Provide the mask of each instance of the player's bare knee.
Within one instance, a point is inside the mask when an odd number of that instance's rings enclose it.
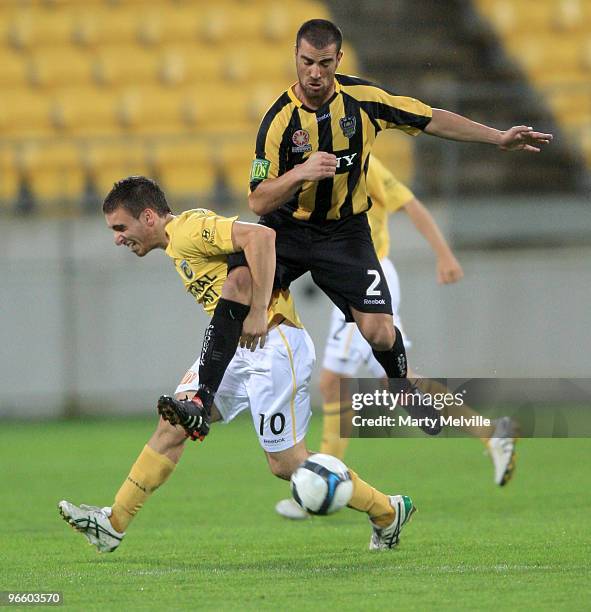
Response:
[[[245,266],[242,266],[232,269],[224,283],[222,290],[222,298],[245,304],[250,304],[252,292],[252,279],[249,268]]]
[[[386,320],[384,320],[376,324],[367,325],[360,329],[361,333],[373,349],[379,351],[386,351],[392,348],[395,342],[396,332],[392,323]]]

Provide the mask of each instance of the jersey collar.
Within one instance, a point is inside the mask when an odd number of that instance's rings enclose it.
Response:
[[[315,113],[316,111],[308,107],[301,102],[294,92],[294,88],[297,83],[296,81],[288,88],[287,93],[291,100],[297,107],[302,109],[308,112]],[[341,91],[341,86],[335,77],[334,82],[334,87],[335,89],[333,94],[322,106],[329,105],[337,96]]]

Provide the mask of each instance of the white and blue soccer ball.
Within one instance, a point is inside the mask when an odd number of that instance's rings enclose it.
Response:
[[[298,467],[291,477],[291,489],[294,500],[305,510],[311,514],[320,515],[332,514],[347,505],[352,497],[353,485],[346,465],[335,457],[321,453],[312,455]]]

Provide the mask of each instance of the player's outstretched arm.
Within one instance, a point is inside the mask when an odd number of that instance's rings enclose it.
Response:
[[[430,245],[436,257],[436,270],[438,283],[443,284],[455,283],[461,279],[464,275],[462,267],[454,255],[450,247],[433,217],[426,207],[416,198],[413,198],[404,205],[405,211],[408,215],[416,229],[423,235]]]
[[[502,131],[473,121],[467,118],[449,111],[434,108],[432,119],[425,129],[425,133],[451,140],[489,144],[497,145],[501,150],[514,151],[540,152],[542,146],[550,143],[554,135],[534,131],[531,126],[515,126],[506,131]]]
[[[302,164],[296,166],[291,170],[276,178],[268,178],[259,183],[249,196],[249,207],[251,211],[260,216],[270,213],[289,201],[306,181],[317,181],[335,176],[337,164],[337,159],[335,155],[324,152],[315,152]]]
[[[232,225],[232,240],[234,248],[238,251],[244,251],[252,281],[252,294],[249,314],[243,322],[240,345],[254,351],[260,343],[261,349],[264,345],[267,329],[267,310],[271,297],[275,271],[275,232],[271,229],[257,224],[237,222]]]

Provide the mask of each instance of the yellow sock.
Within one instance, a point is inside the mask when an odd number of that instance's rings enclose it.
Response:
[[[388,496],[382,493],[361,479],[353,470],[349,469],[350,476],[353,483],[353,494],[348,506],[357,510],[365,512],[369,515],[373,523],[382,528],[386,527],[392,523],[395,517],[395,511],[391,504]]]
[[[431,395],[452,393],[449,389],[437,381],[426,378],[418,378],[415,384],[421,391]],[[455,418],[464,417],[465,421],[469,423],[471,418],[481,416],[465,403],[463,406],[446,406],[442,412],[446,416],[451,416]],[[494,432],[494,426],[478,425],[466,425],[461,428],[474,437],[478,437],[487,446],[489,439]]]
[[[164,483],[173,471],[176,465],[173,461],[146,445],[138,457],[125,481],[115,496],[115,501],[112,507],[112,513],[110,520],[114,528],[120,533],[124,532],[151,493]]]
[[[342,460],[344,456],[349,443],[349,438],[341,438],[340,434],[341,422],[341,406],[340,402],[323,403],[323,434],[320,452],[334,456]],[[348,407],[343,407],[343,410],[348,410]]]

